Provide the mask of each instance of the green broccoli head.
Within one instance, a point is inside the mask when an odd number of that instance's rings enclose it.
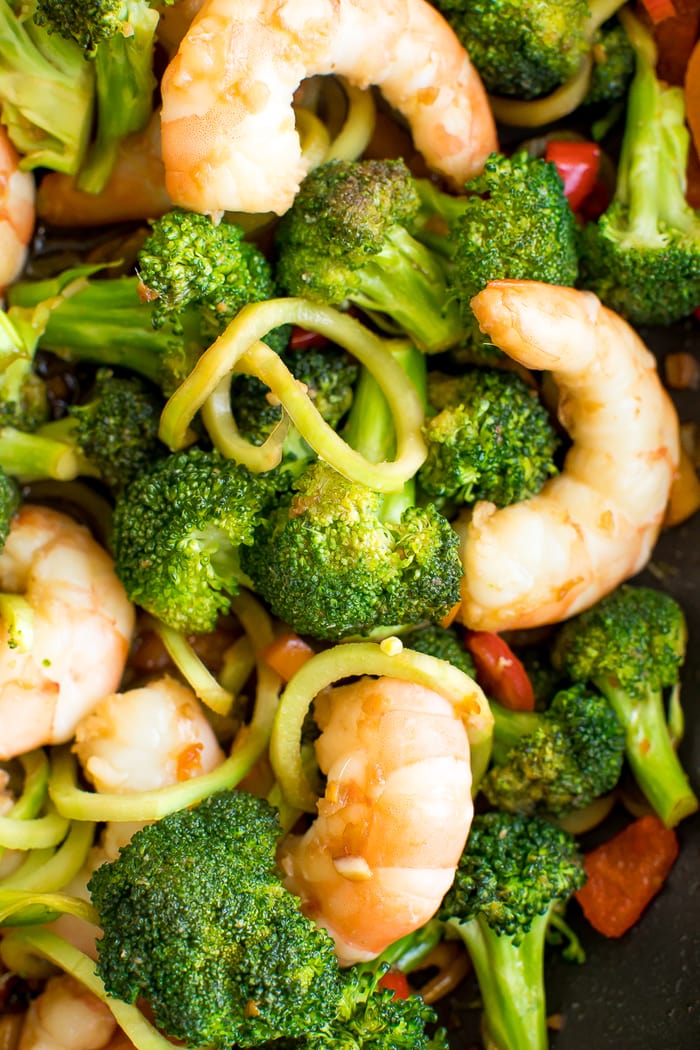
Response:
[[[207,632],[213,630],[218,616],[229,608],[230,596],[238,592],[240,579],[239,546],[251,543],[268,496],[267,486],[257,475],[212,451],[193,448],[161,458],[150,471],[133,479],[116,498],[112,538],[116,571],[130,599],[173,628],[184,631]]]
[[[281,832],[276,813],[264,800],[237,790],[214,794],[194,808],[177,811],[136,833],[116,860],[97,869],[88,882],[92,901],[99,914],[103,937],[99,940],[97,969],[109,994],[130,1003],[143,996],[152,1008],[156,1025],[189,1047],[254,1047],[273,1039],[304,1036],[312,1016],[317,1024],[332,1023],[341,999],[340,975],[331,937],[301,913],[299,900],[284,888],[275,866],[275,852]]]
[[[134,376],[117,376],[107,369],[102,369],[97,372],[94,388],[87,402],[69,407],[68,414],[73,423],[73,437],[84,455],[96,468],[101,479],[112,489],[120,490],[134,478],[148,472],[155,461],[166,454],[167,450],[158,439],[158,427],[164,401],[154,390]]]
[[[0,469],[0,550],[4,547],[10,528],[12,520],[20,506],[20,491],[16,481]]]
[[[590,8],[586,0],[433,0],[434,6],[440,10],[466,49],[489,91],[494,94],[529,99],[549,93],[576,72],[589,47],[586,34]]]
[[[429,623],[415,627],[408,631],[401,634],[401,639],[405,647],[444,660],[457,667],[470,677],[475,678],[476,672],[474,662],[470,652],[461,642],[456,630],[451,627],[445,627],[435,623]]]
[[[610,103],[625,97],[635,69],[635,54],[624,28],[616,18],[597,29],[592,42],[591,53],[593,60],[593,68],[589,88],[584,100],[584,104]]]
[[[426,420],[422,431],[428,447],[428,457],[417,473],[418,483],[428,496],[442,504],[471,503],[481,499],[503,506],[525,499],[539,491],[546,480],[557,472],[555,457],[560,441],[547,410],[536,394],[516,373],[500,369],[472,368],[457,376],[434,372],[428,374],[428,402],[435,413]]]
[[[125,27],[128,23],[132,8],[147,8],[152,6],[142,0],[76,0],[68,5],[62,0],[36,0],[36,7],[34,18],[37,24],[44,26],[66,38],[73,40],[88,53],[92,53],[100,42],[109,40],[118,35],[126,36]],[[165,0],[166,5],[174,0]]]
[[[324,463],[312,463],[297,481],[290,501],[276,509],[260,523],[252,546],[242,551],[242,566],[274,613],[296,630],[322,639],[339,640],[401,625],[441,619],[459,599],[459,584],[462,573],[458,555],[458,538],[448,522],[432,507],[406,506],[398,520],[382,519],[383,496],[360,484],[350,482]]]
[[[432,353],[455,343],[462,329],[458,312],[448,296],[443,260],[412,236],[411,227],[420,214],[421,200],[409,170],[402,160],[337,161],[318,166],[306,176],[291,208],[280,220],[276,235],[278,281],[288,295],[297,295],[334,306],[350,302],[366,310],[383,312],[424,350]]]
[[[553,918],[586,879],[574,838],[558,826],[539,817],[493,811],[475,816],[453,885],[445,897],[438,914],[453,934],[462,938],[469,951],[481,992],[486,1030],[493,1045],[528,1050],[547,1050],[546,997],[543,974],[546,931]]]
[[[138,255],[138,268],[145,296],[155,299],[154,320],[157,326],[168,320],[176,322],[180,313],[192,304],[200,308],[214,338],[223,331],[229,322],[246,304],[274,298],[276,286],[271,267],[266,257],[257,246],[244,240],[244,230],[236,223],[224,221],[216,223],[208,216],[175,208],[154,222],[151,233],[144,243]],[[288,327],[284,326],[273,335],[271,345],[278,350],[284,349],[288,338]]]
[[[670,595],[655,589],[626,584],[622,586],[560,628],[554,641],[552,659],[573,681],[593,683],[609,701],[624,729],[628,761],[640,787],[662,820],[671,826],[697,809],[698,801],[690,786],[670,737],[663,693],[666,688],[677,688],[687,640],[687,627],[682,609]]]
[[[494,152],[487,160],[483,172],[465,184],[469,194],[450,225],[453,263],[450,279],[451,288],[459,302],[466,320],[473,319],[468,302],[492,280],[506,278],[535,280],[558,285],[574,285],[578,272],[576,223],[563,188],[563,183],[554,164],[520,151],[509,157]]]
[[[609,703],[601,694],[581,684],[577,684],[557,693],[545,713],[513,713],[492,702],[495,720],[495,750],[496,763],[481,783],[481,789],[492,806],[505,811],[561,817],[572,810],[581,808],[614,788],[622,771],[625,740],[623,728]],[[503,735],[509,740],[501,756],[499,738]]]
[[[636,67],[627,98],[627,116],[612,203],[598,220],[587,224],[580,233],[580,286],[596,293],[605,304],[634,324],[667,325],[691,314],[700,301],[700,216],[686,201],[686,169],[689,145],[684,92],[681,87],[671,87],[658,79],[656,72],[656,50],[652,34],[630,14],[624,25],[635,53]]]

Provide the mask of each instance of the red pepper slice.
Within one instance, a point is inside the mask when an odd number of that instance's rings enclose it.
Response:
[[[324,346],[329,342],[328,338],[320,333],[308,330],[298,326],[293,326],[289,344],[290,349],[295,350],[302,350]]]
[[[393,969],[388,971],[379,979],[378,986],[383,989],[387,989],[393,991],[395,998],[404,999],[409,998],[412,993],[407,977],[401,970]]]
[[[472,655],[477,670],[477,681],[487,695],[510,710],[530,711],[534,710],[535,700],[533,688],[524,666],[506,642],[497,633],[478,631],[467,631],[466,636],[466,646]]]
[[[598,175],[601,151],[596,143],[588,141],[571,141],[551,140],[546,145],[545,160],[554,163],[564,183],[564,191],[573,211],[577,211],[594,188]]]
[[[654,25],[661,23],[667,19],[675,17],[677,13],[673,0],[641,0],[642,4]]]

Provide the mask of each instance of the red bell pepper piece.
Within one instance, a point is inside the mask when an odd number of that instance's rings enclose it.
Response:
[[[601,151],[596,143],[589,141],[574,141],[550,140],[546,145],[545,160],[554,163],[564,184],[564,191],[573,211],[577,211],[594,188],[598,176]]]
[[[533,688],[524,666],[506,642],[496,633],[480,631],[468,631],[466,635],[466,646],[473,657],[477,673],[477,680],[487,696],[511,710],[530,711],[534,710],[535,700]]]

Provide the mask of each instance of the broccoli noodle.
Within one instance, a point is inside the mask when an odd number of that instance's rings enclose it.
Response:
[[[621,884],[613,869],[618,828],[636,833],[615,930],[640,922],[679,852],[675,829],[699,809],[698,786],[683,766],[682,680],[690,627],[671,580],[640,581],[662,529],[700,509],[700,489],[674,406],[643,332],[689,318],[700,304],[700,221],[687,193],[688,103],[682,89],[663,80],[664,35],[619,0],[376,0],[0,0],[0,1050],[232,1050],[444,1050],[468,1042],[499,1050],[548,1050],[548,1016],[573,1004],[548,1000],[551,957],[585,965],[584,943],[606,932]]]

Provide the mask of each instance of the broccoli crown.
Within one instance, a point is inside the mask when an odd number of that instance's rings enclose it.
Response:
[[[142,995],[153,1009],[155,1024],[190,1047],[210,1046],[227,1050],[234,1044],[241,1047],[258,1046],[266,1040],[304,1035],[312,1015],[319,1024],[333,1020],[341,997],[339,972],[331,937],[301,913],[298,899],[285,889],[275,867],[275,851],[281,832],[276,813],[264,800],[240,791],[216,793],[192,809],[180,810],[137,832],[116,860],[97,869],[88,885],[104,934],[98,945],[98,969],[109,994],[130,1003]]]
[[[36,0],[36,8],[34,18],[37,24],[44,26],[68,39],[72,39],[86,51],[92,52],[100,41],[108,40],[118,34],[124,34],[129,8],[135,6],[133,0],[77,0],[68,5],[62,0]],[[141,0],[136,0],[137,7]]]
[[[546,479],[557,472],[554,456],[560,442],[547,411],[535,392],[513,371],[476,367],[455,376],[434,372],[428,374],[428,401],[435,413],[426,420],[422,431],[428,447],[428,457],[417,473],[418,482],[427,495],[442,502],[471,503],[481,498],[502,506],[525,499],[539,491]]]
[[[130,599],[172,627],[185,631],[211,632],[219,615],[229,607],[230,595],[238,592],[240,576],[238,546],[251,543],[268,495],[265,483],[245,468],[211,451],[192,448],[159,459],[149,472],[136,477],[116,498],[112,537],[116,571]]]
[[[453,246],[450,286],[461,306],[465,319],[472,319],[469,302],[491,280],[508,278],[536,280],[557,285],[574,285],[578,272],[576,223],[555,165],[521,150],[510,157],[495,152],[487,159],[483,172],[465,184],[469,194],[464,200],[460,213],[453,218],[449,228]]]
[[[444,921],[453,920],[461,924],[478,917],[499,936],[506,935],[516,947],[527,934],[535,918],[546,914],[556,902],[565,902],[584,882],[585,874],[573,837],[556,825],[539,817],[501,812],[491,812],[474,816],[466,848],[460,860],[453,885],[444,899],[438,914]]]
[[[349,481],[322,462],[311,464],[295,483],[291,499],[260,522],[253,546],[241,551],[242,565],[273,612],[297,631],[330,641],[369,633],[376,629],[441,619],[459,599],[459,586],[462,570],[458,554],[458,537],[450,525],[433,507],[406,506],[399,520],[382,520],[382,495],[360,484]]]
[[[470,653],[461,642],[455,629],[446,627],[434,623],[430,623],[415,627],[401,635],[401,639],[405,647],[415,650],[448,662],[461,670],[470,677],[474,678],[476,673],[473,659]]]
[[[590,9],[587,0],[433,0],[434,4],[452,26],[491,93],[529,99],[548,93],[575,73],[588,47],[586,31]]]
[[[0,469],[0,551],[4,545],[7,538],[12,520],[20,505],[20,492],[19,487],[13,479]]]
[[[635,70],[635,52],[623,27],[617,19],[613,19],[597,29],[593,39],[591,53],[593,60],[593,68],[589,88],[584,100],[584,104],[608,103],[624,98]]]
[[[633,323],[667,325],[690,314],[700,301],[700,216],[686,201],[686,167],[689,144],[684,93],[681,87],[669,87],[656,76],[656,49],[652,35],[631,15],[625,25],[637,62],[627,99],[627,116],[612,202],[597,222],[587,224],[580,233],[580,286],[596,293],[605,304]]]
[[[431,352],[452,344],[458,338],[461,327],[455,306],[449,301],[444,264],[431,250],[414,238],[410,229],[419,216],[421,200],[409,170],[402,160],[335,161],[316,167],[304,179],[293,204],[278,225],[276,236],[278,282],[287,293],[338,306],[349,300],[362,308],[385,313],[424,349]]]
[[[138,267],[142,285],[148,298],[155,298],[154,321],[157,326],[169,319],[174,320],[188,305],[195,305],[202,309],[213,336],[218,335],[245,304],[271,299],[277,292],[270,264],[260,249],[244,240],[244,230],[236,223],[224,221],[216,223],[208,216],[175,208],[154,222],[151,233],[144,243],[138,255]],[[281,350],[286,344],[288,333],[286,327],[273,347]]]
[[[436,1012],[417,995],[399,998],[391,991],[376,986],[381,973],[364,971],[358,966],[343,972],[342,995],[337,1017],[317,1030],[311,1017],[307,1034],[297,1039],[272,1043],[267,1050],[380,1050],[447,1050],[446,1034],[441,1028],[431,1038],[425,1031],[426,1024],[435,1020]]]
[[[507,751],[504,760],[492,768],[482,782],[481,788],[489,802],[499,809],[528,814],[550,814],[555,817],[585,806],[614,787],[621,775],[625,744],[624,730],[610,705],[602,695],[579,684],[557,693],[547,711],[542,714],[532,714],[522,719],[522,734],[516,744]],[[498,740],[500,719],[508,721],[510,713],[492,704],[496,718],[495,735]]]
[[[685,228],[678,228],[662,221],[658,223],[652,240],[640,229],[638,240],[633,234],[630,207],[618,200],[594,223],[588,223],[580,232],[580,286],[596,293],[605,305],[635,324],[668,325],[693,312],[700,301],[700,221],[696,218]]]
[[[656,589],[625,584],[613,591],[599,602],[563,625],[556,636],[552,652],[553,661],[575,681],[602,683],[608,680],[632,698],[643,700],[649,694],[677,684],[684,657],[687,637],[687,629],[683,611],[674,598]]]
[[[135,376],[116,376],[108,369],[99,369],[89,402],[69,407],[68,414],[75,422],[74,436],[77,444],[89,461],[95,465],[102,480],[112,489],[121,489],[134,478],[147,472],[155,461],[166,454],[167,450],[158,439],[158,427],[163,404],[162,398]]]
[[[326,422],[336,429],[352,405],[354,386],[358,377],[358,362],[334,343],[302,350],[284,349],[279,355],[297,380],[304,384],[314,405]],[[239,429],[246,438],[256,444],[261,444],[281,418],[282,408],[267,397],[268,389],[257,377],[239,373],[234,376],[231,391],[233,412]]]

